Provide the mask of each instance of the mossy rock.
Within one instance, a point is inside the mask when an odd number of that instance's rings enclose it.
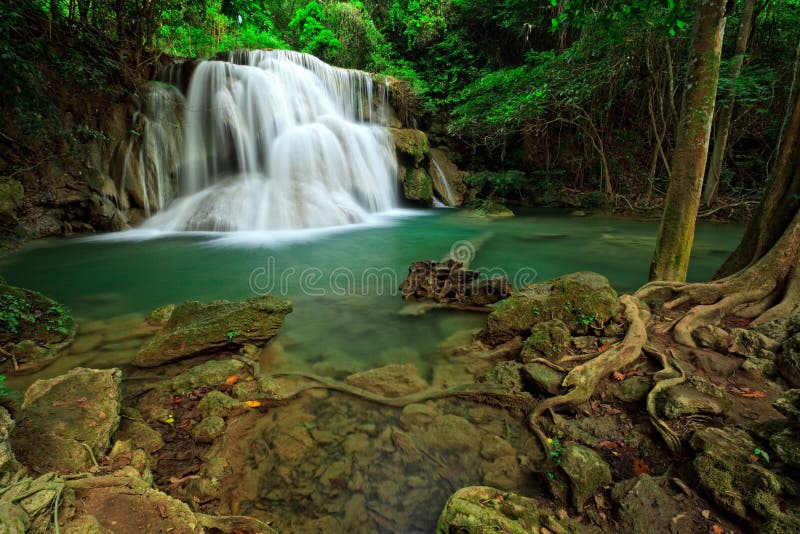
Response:
[[[22,463],[40,473],[48,471],[67,472],[87,470],[92,466],[91,455],[98,459],[109,449],[111,437],[116,431],[120,421],[121,392],[120,387],[121,373],[118,369],[102,370],[75,368],[67,373],[49,380],[38,380],[26,390],[17,424],[11,436],[12,447]]]
[[[152,367],[225,348],[237,349],[246,344],[263,346],[278,333],[286,315],[292,311],[291,302],[272,296],[264,296],[247,299],[241,302],[217,301],[205,305],[195,301],[184,303],[176,307],[165,324],[145,345],[132,363],[141,367]]]
[[[224,417],[228,417],[241,414],[248,410],[248,406],[244,403],[237,400],[219,391],[211,391],[204,396],[198,403],[196,407],[197,412],[205,417],[213,416]]]
[[[527,363],[537,358],[544,358],[549,360],[553,360],[559,356],[568,348],[571,336],[569,329],[563,321],[556,319],[535,324],[531,329],[530,335],[523,343],[522,351],[520,356],[522,363]]]
[[[564,392],[562,384],[566,373],[560,372],[542,363],[527,363],[522,367],[521,372],[524,379],[532,384],[538,389],[550,395],[558,395]]]
[[[486,486],[474,486],[460,489],[449,498],[439,518],[437,525],[437,534],[467,533],[474,534],[487,534],[499,532],[510,534],[528,534],[533,532],[586,533],[601,532],[593,526],[579,523],[547,507],[547,505],[537,500]]]
[[[426,134],[419,130],[412,129],[390,128],[389,131],[399,159],[404,160],[410,160],[416,166],[422,163],[428,156],[430,151],[430,145]]]
[[[669,388],[662,392],[659,399],[659,409],[664,416],[669,419],[681,419],[688,416],[702,414],[716,416],[726,415],[731,406],[731,402],[725,390],[713,384],[709,381],[698,377],[691,377],[688,381]]]
[[[241,372],[245,365],[241,361],[233,359],[227,359],[225,360],[210,360],[199,365],[190,368],[176,376],[159,384],[156,390],[174,393],[178,393],[203,386],[211,386],[224,384],[229,377]]]
[[[40,368],[49,363],[55,356],[52,350],[58,350],[71,342],[75,337],[76,326],[69,310],[58,302],[40,293],[26,289],[9,285],[0,279],[0,346],[11,343],[16,344],[26,341],[19,349],[19,355],[15,352],[19,364],[30,363],[33,368]]]
[[[21,206],[24,195],[24,189],[21,183],[14,179],[4,177],[0,177],[0,233],[8,232],[14,229],[17,225],[17,211]]]
[[[415,202],[426,204],[430,204],[433,198],[433,182],[430,176],[426,170],[422,168],[410,168],[405,170],[405,173],[402,177],[404,197],[408,200]]]
[[[775,408],[788,418],[793,426],[797,426],[800,427],[800,389],[788,389],[774,403]]]
[[[221,417],[212,415],[205,418],[192,429],[192,436],[197,442],[204,443],[210,443],[223,434],[225,430],[225,422]]]
[[[613,317],[618,308],[617,295],[606,277],[590,272],[578,272],[557,278],[549,282],[526,286],[510,297],[496,304],[493,311],[488,318],[486,327],[478,336],[494,346],[509,340],[518,335],[527,336],[533,327],[539,323],[557,319],[565,323],[571,331],[580,331],[590,325],[601,325]]]
[[[781,508],[783,489],[781,480],[764,465],[765,460],[760,457],[753,459],[756,446],[747,433],[737,428],[728,426],[723,428],[705,428],[694,433],[689,443],[698,454],[693,463],[700,485],[716,504],[726,511],[740,518],[750,521],[756,528],[766,520],[780,521],[791,521]]]
[[[514,216],[514,212],[502,203],[496,201],[486,200],[476,201],[470,204],[467,214],[474,217],[491,218],[499,218],[512,217]]]
[[[577,509],[581,509],[584,503],[604,486],[612,482],[610,468],[598,453],[592,449],[576,443],[570,443],[565,445],[559,456],[560,466],[569,480],[572,502]]]

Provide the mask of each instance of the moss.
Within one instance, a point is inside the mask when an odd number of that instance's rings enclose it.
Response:
[[[480,334],[483,339],[493,344],[506,341],[517,335],[527,336],[534,325],[556,319],[563,321],[571,331],[582,331],[592,324],[601,325],[612,317],[617,309],[617,295],[606,278],[595,273],[579,272],[557,278],[550,282],[528,286],[496,305],[494,310],[489,316],[486,329]]]
[[[51,348],[58,348],[63,344],[70,342],[74,337],[76,326],[70,312],[66,307],[44,295],[37,292],[9,285],[0,280],[0,344],[10,343],[18,343],[24,340],[30,340],[40,346]]]
[[[520,359],[524,362],[529,362],[536,358],[543,357],[549,359],[554,359],[566,350],[570,340],[570,332],[566,324],[562,321],[556,319],[535,324],[531,329],[531,335],[524,341]]]
[[[17,211],[21,205],[24,195],[24,189],[21,183],[13,179],[4,177],[0,177],[0,231],[5,230],[9,230],[16,226],[17,220]]]
[[[421,168],[412,168],[407,170],[403,180],[403,185],[404,195],[407,200],[418,201],[430,202],[433,197],[433,183],[431,177],[425,169]]]
[[[415,165],[419,165],[428,157],[430,150],[429,142],[426,134],[422,131],[411,129],[390,128],[390,132],[396,149],[400,159],[410,159]]]

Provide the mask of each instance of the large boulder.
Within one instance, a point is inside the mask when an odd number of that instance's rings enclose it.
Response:
[[[241,302],[217,301],[207,304],[192,301],[177,306],[161,329],[145,345],[132,363],[140,367],[153,367],[201,354],[225,348],[237,349],[246,344],[262,346],[275,336],[282,325],[285,317],[292,309],[290,302],[273,296],[262,296],[248,299]]]
[[[50,364],[58,355],[58,350],[71,343],[75,336],[76,326],[68,308],[41,293],[10,285],[0,278],[0,347],[4,348],[5,352],[13,354],[16,361],[16,367],[12,367],[13,363],[10,358],[3,358],[0,362],[0,372],[8,374],[13,370],[17,372],[33,372]]]
[[[419,165],[429,156],[430,148],[429,142],[426,134],[419,130],[411,129],[391,128],[389,129],[392,141],[398,155],[398,159],[409,162],[415,166]]]
[[[424,168],[407,168],[401,166],[399,177],[402,183],[404,196],[407,200],[423,204],[430,204],[433,198],[433,180]]]
[[[43,473],[49,471],[64,473],[85,471],[93,466],[95,460],[105,454],[110,445],[111,437],[117,429],[120,420],[121,392],[120,387],[121,373],[118,369],[102,370],[75,368],[67,373],[49,380],[38,380],[26,391],[17,424],[11,436],[12,447],[20,461],[35,472]]]
[[[430,164],[428,170],[430,176],[432,177],[434,190],[438,197],[449,206],[458,206],[463,203],[466,186],[463,179],[469,174],[460,170],[447,156],[446,152],[440,148],[430,148]]]
[[[509,534],[527,534],[535,532],[582,533],[600,532],[596,527],[578,522],[549,508],[542,502],[512,493],[485,486],[473,486],[460,489],[449,498],[439,518],[436,531],[438,534],[503,532]]]
[[[613,317],[617,309],[617,295],[606,277],[590,272],[578,272],[557,278],[545,283],[529,285],[494,306],[494,311],[489,315],[486,328],[478,335],[481,339],[493,345],[504,342],[518,335],[526,336],[536,324],[555,319],[562,320],[572,331],[580,331],[591,325],[601,325]]]

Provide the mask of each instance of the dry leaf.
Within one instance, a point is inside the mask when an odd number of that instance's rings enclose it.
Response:
[[[623,381],[626,377],[626,375],[625,374],[618,371],[614,371],[612,375],[613,378],[618,381]]]
[[[719,525],[715,523],[711,527],[714,534],[724,534],[725,531],[724,528]]]
[[[641,474],[645,474],[652,475],[652,472],[648,464],[644,460],[638,459],[633,459],[633,465],[634,471],[637,475]]]
[[[248,406],[252,408],[256,408],[262,405],[261,404],[259,401],[255,400],[248,400],[244,402]]]
[[[238,376],[234,375],[231,376],[230,376],[226,379],[226,383],[229,385],[233,385],[234,384],[239,380]]]

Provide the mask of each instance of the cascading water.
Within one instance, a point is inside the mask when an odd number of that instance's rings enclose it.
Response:
[[[167,230],[271,230],[333,226],[363,221],[368,214],[392,209],[396,202],[396,162],[386,127],[382,127],[385,98],[374,99],[375,89],[369,73],[332,67],[312,56],[296,52],[273,50],[229,53],[226,61],[205,61],[198,64],[189,84],[184,121],[184,144],[179,172],[179,197],[171,205],[148,220],[143,227]]]
[[[436,159],[432,158],[431,160],[434,171],[433,176],[435,190],[442,196],[443,206],[453,206],[457,204],[454,193],[450,184]]]
[[[173,86],[158,82],[151,82],[143,88],[136,112],[133,117],[132,135],[124,153],[122,175],[119,185],[118,197],[126,201],[130,197],[137,207],[143,209],[147,216],[156,211],[164,209],[169,200],[174,196],[170,172],[177,166],[182,146],[181,116],[184,100],[183,95]],[[128,209],[130,205],[122,204],[122,209]]]

